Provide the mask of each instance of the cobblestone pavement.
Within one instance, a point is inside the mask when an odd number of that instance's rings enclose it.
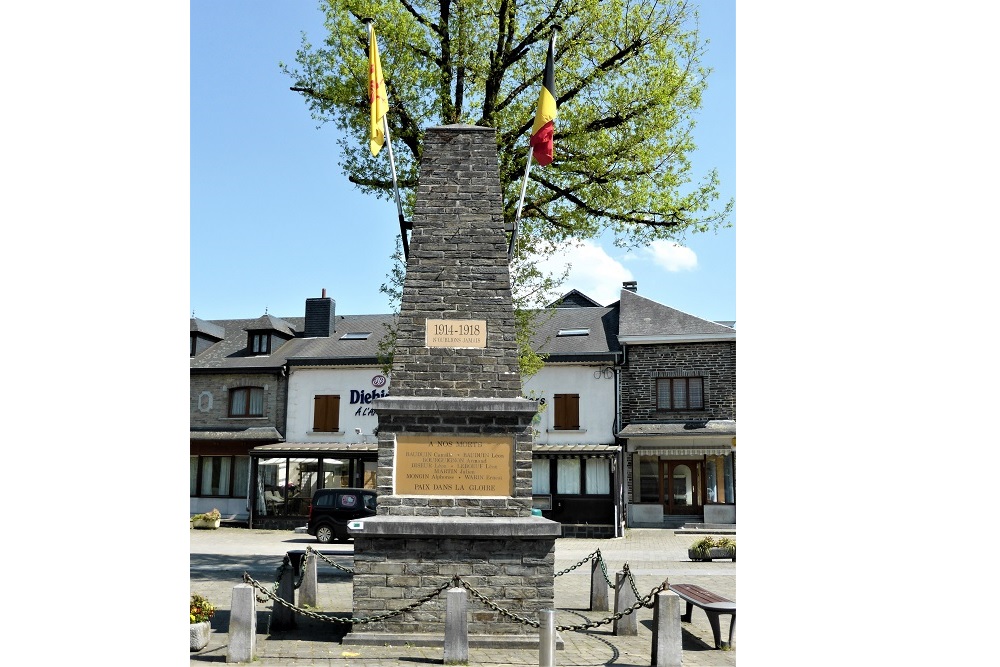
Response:
[[[330,559],[346,567],[353,567],[353,544],[320,545],[310,536],[290,531],[224,528],[216,530],[190,530],[190,592],[205,595],[219,607],[212,621],[212,637],[207,647],[191,654],[191,665],[226,662],[228,625],[233,586],[241,583],[244,572],[271,589],[285,552],[311,547],[334,553]],[[736,601],[736,563],[730,561],[690,562],[686,548],[700,536],[677,535],[670,529],[630,529],[622,539],[589,539],[561,538],[556,541],[556,573],[569,568],[600,548],[611,578],[627,562],[642,596],[664,581],[697,584]],[[418,663],[443,664],[443,646],[345,646],[340,643],[347,627],[298,615],[296,629],[267,635],[271,604],[257,603],[257,665],[327,665],[367,667]],[[637,636],[614,636],[611,622],[585,631],[561,631],[565,649],[556,652],[556,665],[615,665],[623,667],[650,665],[653,609],[637,609],[638,629]],[[555,578],[556,625],[576,625],[609,618],[613,612],[589,612],[590,562]],[[705,612],[695,607],[691,623],[683,623],[683,665],[721,667],[735,665],[737,650],[715,650],[711,630]],[[352,611],[351,575],[320,561],[318,575],[320,612],[345,616]],[[538,649],[470,648],[470,665],[538,665]],[[724,616],[721,621],[723,636],[727,636],[729,619]],[[481,603],[470,597],[470,609]],[[613,609],[615,591],[611,588],[610,603]]]

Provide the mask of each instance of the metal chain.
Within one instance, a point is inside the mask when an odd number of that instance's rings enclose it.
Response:
[[[598,549],[590,554],[574,565],[566,569],[556,573],[553,575],[556,577],[560,576],[578,568],[580,566],[594,558],[595,556],[600,557],[600,550]]]
[[[606,563],[601,554],[599,548],[596,553],[598,554],[598,558],[601,566],[602,573],[606,582],[607,582],[610,587],[614,587],[614,582],[612,582],[608,574],[607,569]]]
[[[475,597],[492,609],[521,623],[536,628],[540,626],[540,622],[536,620],[527,619],[501,607],[492,601],[458,576],[454,579],[456,585],[459,583],[471,593]]]
[[[334,562],[320,552],[313,550],[311,546],[307,546],[307,552],[314,554],[322,560],[335,568],[351,574],[355,573],[355,569],[346,567]]]
[[[450,582],[444,583],[431,593],[403,608],[386,613],[366,618],[357,618],[353,617],[345,619],[327,616],[298,607],[273,593],[269,592],[258,582],[245,572],[242,580],[265,594],[267,598],[262,599],[257,595],[257,602],[266,603],[269,599],[290,609],[294,612],[318,620],[338,624],[347,624],[351,625],[378,622],[410,611],[422,605],[441,594],[444,590],[450,586]]]
[[[585,630],[619,620],[624,617],[643,607],[652,607],[652,601],[656,594],[667,588],[667,583],[665,582],[652,589],[649,595],[639,599],[629,608],[600,621],[589,622],[584,624],[568,626],[556,626],[556,630],[563,631],[580,631]]]
[[[326,616],[297,607],[293,604],[277,596],[278,582],[289,563],[287,556],[277,573],[278,580],[274,585],[274,592],[270,592],[262,585],[245,572],[243,576],[244,582],[252,585],[268,597],[255,596],[258,602],[263,603],[272,600],[300,614],[322,621],[343,624],[359,624],[383,621],[421,606],[439,595],[450,586],[462,586],[489,608],[520,623],[536,628],[540,626],[540,621],[526,618],[501,607],[459,576],[455,575],[451,581],[443,583],[432,592],[404,608],[390,612],[366,618],[352,618],[345,619]],[[656,594],[668,588],[667,580],[653,588],[647,596],[641,596],[638,592],[628,564],[624,563],[623,573],[629,581],[637,600],[631,607],[604,619],[576,625],[556,626],[557,631],[582,631],[617,621],[643,607],[652,607],[652,601]],[[559,574],[571,571],[596,556],[600,562],[607,578],[603,559],[598,549],[580,562]],[[307,547],[306,559],[314,553],[329,562],[323,555]],[[333,563],[329,563],[336,567],[344,568]],[[302,569],[304,574],[306,560]]]
[[[627,561],[623,566],[623,574],[630,584],[632,591],[634,595],[637,600],[642,597],[637,588],[635,580],[633,576],[627,563]]]

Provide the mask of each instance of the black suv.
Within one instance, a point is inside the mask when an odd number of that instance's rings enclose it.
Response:
[[[370,489],[350,488],[333,488],[316,490],[310,503],[307,530],[308,534],[315,536],[320,543],[329,543],[334,540],[343,541],[348,540],[347,525],[350,521],[376,515],[376,492]]]

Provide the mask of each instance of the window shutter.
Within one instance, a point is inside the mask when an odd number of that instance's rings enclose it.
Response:
[[[314,418],[313,431],[324,432],[334,432],[339,430],[340,395],[316,395],[314,398]]]
[[[579,394],[554,394],[555,407],[554,416],[554,428],[562,430],[577,430],[580,428],[579,421]]]

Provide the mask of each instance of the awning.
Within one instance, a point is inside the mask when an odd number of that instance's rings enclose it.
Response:
[[[320,457],[327,459],[362,454],[378,454],[378,443],[349,443],[313,442],[309,443],[297,442],[287,442],[256,446],[250,450],[250,456],[255,457],[284,458],[289,457],[313,460]]]
[[[641,455],[674,457],[679,456],[726,455],[735,450],[736,420],[705,420],[696,421],[647,423],[630,424],[619,432],[618,436],[627,440],[627,452]]]
[[[579,444],[560,445],[544,444],[534,444],[532,454],[544,458],[576,457],[591,458],[614,458],[622,448],[618,445],[602,444],[595,445]]]
[[[273,427],[253,427],[239,430],[190,430],[190,439],[198,441],[244,441],[248,440],[257,441],[280,441],[283,439],[280,433]]]
[[[705,420],[701,421],[640,423],[631,423],[616,435],[622,438],[640,438],[674,436],[696,437],[715,436],[725,436],[736,437],[736,420]]]
[[[318,459],[315,457],[306,458],[292,457],[280,457],[276,458],[270,458],[259,461],[259,465],[284,465],[286,461],[293,463],[314,463]],[[341,464],[344,462],[337,459],[324,458],[324,465],[329,464],[336,465]]]

